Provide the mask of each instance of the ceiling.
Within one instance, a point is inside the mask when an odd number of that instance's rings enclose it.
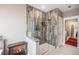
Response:
[[[45,12],[47,12],[56,8],[58,8],[63,12],[69,11],[70,10],[79,8],[79,4],[29,4],[32,6],[41,10]],[[71,8],[68,8],[68,6],[71,6]]]

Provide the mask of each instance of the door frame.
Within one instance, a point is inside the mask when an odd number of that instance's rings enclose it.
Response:
[[[63,36],[64,34],[63,39],[63,44],[65,47],[65,21],[69,19],[77,19],[78,21],[78,35],[79,33],[79,15],[75,16],[69,17],[64,18],[63,25]],[[77,38],[78,39],[77,42],[77,48],[79,48],[79,34]]]

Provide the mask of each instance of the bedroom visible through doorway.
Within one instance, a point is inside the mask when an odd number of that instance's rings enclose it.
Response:
[[[70,20],[65,20],[65,44],[70,45],[77,47],[77,42],[78,30],[78,20],[76,19],[68,19]]]

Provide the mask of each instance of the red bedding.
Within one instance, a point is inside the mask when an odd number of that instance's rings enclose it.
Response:
[[[65,43],[69,45],[71,45],[77,47],[77,39],[75,38],[69,38]]]

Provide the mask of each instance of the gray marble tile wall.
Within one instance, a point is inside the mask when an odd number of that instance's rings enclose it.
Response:
[[[45,37],[46,31],[46,24],[45,26],[46,14],[45,13],[31,6],[27,5],[26,6],[26,10],[27,14],[26,15],[27,19],[26,23],[27,27],[27,31],[26,34],[31,37],[34,37],[39,39],[40,43],[41,44],[45,42],[46,42],[46,35]]]
[[[56,47],[63,45],[62,44],[62,40],[63,28],[62,29],[63,21],[63,14],[60,10],[56,8],[56,9],[53,10],[48,12],[47,15],[47,20],[46,18],[47,24],[47,42],[52,45]]]
[[[34,37],[39,39],[40,43],[41,44],[46,42],[56,47],[61,45],[62,44],[61,40],[62,42],[62,34],[63,30],[62,26],[63,22],[62,24],[63,20],[63,13],[58,9],[57,8],[46,13],[41,11],[40,10],[28,5],[26,5],[26,13],[27,11],[26,15],[27,21],[26,20],[27,29],[27,33],[26,31],[27,36]]]

